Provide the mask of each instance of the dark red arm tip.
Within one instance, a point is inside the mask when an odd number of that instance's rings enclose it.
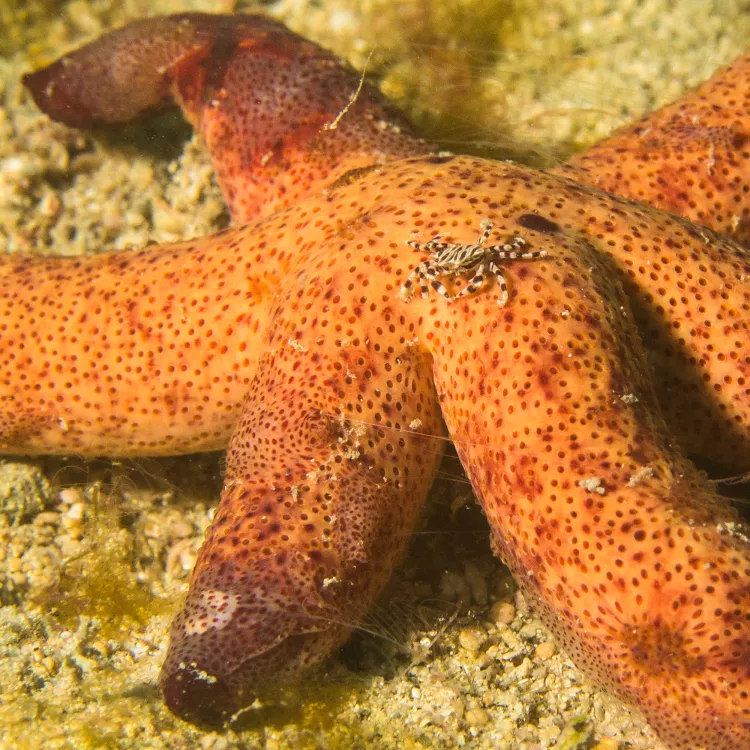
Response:
[[[215,15],[192,13],[138,21],[106,35],[23,79],[39,107],[54,119],[75,127],[120,123],[179,104],[210,150],[220,185],[235,221],[244,222],[288,206],[322,189],[347,172],[428,151],[432,148],[414,136],[407,121],[372,87],[332,53],[300,37],[276,21],[257,15]]]
[[[164,677],[161,682],[161,688],[165,703],[172,712],[186,721],[209,728],[221,728],[240,707],[236,702],[235,697],[224,681],[206,673],[193,663],[186,663]]]
[[[75,127],[125,122],[142,115],[173,106],[169,80],[164,74],[175,59],[200,49],[202,36],[191,18],[186,16],[142,20],[109,33],[38,71],[25,75],[23,81],[41,110],[54,119]]]
[[[232,47],[232,39],[239,34],[245,36],[261,35],[268,30],[286,31],[285,27],[270,19],[256,15],[227,16],[196,13],[186,13],[136,21],[105,35],[38,71],[24,75],[23,81],[39,107],[52,118],[75,127],[126,122],[138,117],[175,106],[172,89],[175,72],[195,65],[215,48]]]

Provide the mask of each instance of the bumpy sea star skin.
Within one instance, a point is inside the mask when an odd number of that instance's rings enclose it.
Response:
[[[260,236],[306,237],[314,221],[323,232],[295,258],[271,317],[275,321],[238,430],[229,450],[230,478],[216,527],[210,534],[197,565],[185,611],[176,619],[161,682],[169,704],[184,715],[210,722],[225,717],[250,697],[241,687],[319,660],[341,632],[311,632],[311,622],[328,623],[327,613],[350,612],[322,582],[360,586],[358,565],[348,573],[335,554],[320,561],[316,571],[289,570],[287,555],[309,550],[295,506],[301,485],[309,498],[298,512],[340,515],[348,476],[331,477],[330,453],[338,438],[320,414],[403,430],[410,416],[408,390],[385,396],[373,388],[388,364],[413,367],[417,382],[435,380],[441,410],[492,526],[494,546],[575,660],[593,675],[637,703],[674,747],[743,747],[748,735],[747,663],[750,560],[742,526],[672,443],[656,402],[643,350],[612,266],[590,232],[591,221],[617,213],[655,242],[680,242],[690,252],[704,242],[690,225],[664,214],[522,168],[463,158],[428,158],[397,163],[299,206],[292,230],[284,213],[255,226]],[[498,308],[499,289],[451,304],[418,298],[403,303],[398,293],[413,261],[398,241],[417,227],[426,238],[448,230],[457,242],[472,240],[481,215],[491,218],[500,236],[523,231],[531,248],[548,251],[548,259],[511,265],[514,292],[506,308]],[[349,473],[382,477],[387,463],[358,449],[340,458]],[[364,540],[357,563],[376,563],[379,584],[389,573]],[[278,436],[285,415],[301,435],[289,449]],[[331,499],[324,506],[321,486],[311,483],[309,464],[297,456],[313,457],[313,476],[327,487]],[[343,543],[333,529],[329,536],[309,527],[310,539]],[[284,642],[261,626],[278,619]],[[301,394],[309,394],[312,415],[295,405]],[[348,325],[330,337],[329,328],[338,318]],[[275,399],[280,382],[294,394]],[[269,490],[268,471],[281,475]],[[556,221],[546,219],[551,198]],[[614,232],[603,240],[623,243]],[[237,580],[254,582],[245,590]]]
[[[574,157],[557,171],[580,182],[645,202],[712,228],[746,243],[750,236],[750,206],[748,202],[750,158],[750,130],[747,119],[750,102],[750,57],[746,56],[727,66],[700,87],[675,103],[665,107],[618,131],[603,142]]]
[[[665,246],[656,254],[614,216],[611,220],[632,238],[617,254],[618,265],[655,373],[660,402],[670,427],[685,449],[730,472],[750,470],[750,397],[747,350],[748,328],[747,272],[736,273],[736,263],[716,250],[707,232],[705,249],[693,256],[692,273],[685,265],[685,250]],[[664,107],[573,158],[553,172],[611,192],[641,200],[727,234],[746,244],[750,238],[750,127],[747,116],[750,106],[750,55],[724,68],[700,87],[672,105]],[[710,335],[711,326],[723,335]]]
[[[42,70],[23,77],[41,110],[72,126],[119,123],[179,104],[191,124],[200,132],[212,154],[216,174],[235,221],[242,223],[290,205],[330,184],[332,175],[428,151],[427,145],[412,135],[407,121],[373,87],[362,85],[360,75],[322,48],[289,32],[283,25],[263,16],[227,16],[190,13],[138,21],[107,35]]]
[[[401,554],[439,460],[431,446],[444,421],[490,522],[494,547],[577,663],[642,709],[672,748],[746,748],[750,738],[750,533],[683,455],[672,435],[688,427],[658,402],[678,382],[690,385],[682,404],[696,403],[698,428],[727,427],[730,460],[747,466],[748,277],[750,258],[743,248],[684,220],[554,175],[468,157],[420,156],[350,175],[306,200],[259,222],[198,241],[83,261],[8,259],[2,269],[4,449],[63,452],[116,454],[184,452],[225,442],[233,427],[223,499],[193,574],[187,602],[174,623],[160,683],[169,707],[191,720],[217,724],[248,703],[257,688],[323,659],[374,600]],[[479,226],[490,221],[493,245],[521,235],[529,250],[548,253],[544,258],[502,264],[511,297],[502,308],[497,284],[449,303],[440,296],[403,300],[399,290],[419,260],[407,242],[472,243]],[[170,34],[221,32],[223,61],[232,60],[231,26],[261,28],[265,22],[191,17],[153,21],[137,35],[114,35],[113,57],[124,63],[129,45],[149,49],[143,30],[152,28],[161,50]],[[74,61],[31,79],[38,101],[74,107],[81,82],[95,67]],[[257,175],[258,161],[235,159],[240,144],[208,138],[215,158]],[[145,55],[168,73],[170,90],[189,88],[170,61]],[[202,122],[199,101],[219,120],[216,90],[186,106]],[[305,64],[290,48],[310,46],[284,31],[285,58]],[[315,75],[315,92],[328,91],[321,70],[341,81],[331,61]],[[650,372],[647,357],[661,347],[669,366]],[[711,456],[716,450],[679,432],[686,445]],[[93,53],[78,52],[78,60],[106,57],[106,40]],[[350,107],[339,123],[365,118],[368,112]],[[385,153],[368,130],[362,150]],[[225,181],[239,216],[245,204]],[[278,192],[259,198],[278,208]],[[195,65],[187,65],[187,83],[196,81]],[[249,95],[227,92],[225,101]]]

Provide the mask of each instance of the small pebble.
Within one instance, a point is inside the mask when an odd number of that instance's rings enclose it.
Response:
[[[171,518],[168,524],[168,531],[171,536],[177,539],[189,537],[193,534],[193,525],[188,521],[183,519]]]
[[[508,625],[513,621],[516,612],[516,608],[513,603],[506,601],[500,601],[493,605],[490,611],[490,617],[495,624],[503,624]]]
[[[57,671],[57,666],[55,661],[52,656],[47,656],[42,658],[40,662],[41,666],[51,675]]]
[[[619,744],[616,740],[609,738],[604,738],[595,745],[591,750],[618,750]]]
[[[152,539],[159,539],[163,534],[162,526],[158,520],[153,518],[148,518],[144,524],[143,529],[144,537]]]
[[[53,511],[43,511],[36,516],[33,522],[35,526],[48,525],[55,525],[59,523],[60,519],[60,514]]]
[[[556,647],[554,643],[550,641],[546,641],[539,644],[534,651],[534,659],[544,661],[552,657],[556,651]]]
[[[65,488],[59,492],[59,498],[61,502],[66,505],[72,505],[79,502],[83,499],[82,494],[77,488]]]
[[[465,716],[466,723],[471,727],[480,727],[484,726],[488,723],[489,719],[487,711],[480,707],[474,707],[467,710]]]
[[[463,628],[459,634],[459,642],[461,646],[472,653],[475,653],[481,649],[487,638],[486,634],[479,626]]]
[[[81,528],[83,524],[84,512],[84,505],[81,503],[73,503],[63,515],[61,519],[61,525],[66,530],[72,531]]]

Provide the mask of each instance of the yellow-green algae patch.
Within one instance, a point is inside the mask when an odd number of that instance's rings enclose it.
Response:
[[[53,611],[62,626],[73,627],[81,614],[100,620],[103,637],[114,637],[124,628],[143,627],[153,615],[168,614],[175,609],[176,602],[167,598],[156,597],[149,586],[139,581],[134,567],[132,535],[120,527],[120,511],[112,506],[99,509],[86,523],[82,532],[88,541],[86,547],[77,555],[69,559],[61,566],[58,583],[36,597],[31,598],[33,602]]]

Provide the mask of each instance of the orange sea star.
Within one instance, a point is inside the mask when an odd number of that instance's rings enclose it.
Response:
[[[326,656],[373,603],[401,555],[440,459],[423,444],[447,428],[491,525],[493,546],[576,663],[642,709],[672,748],[745,748],[750,739],[750,532],[684,456],[685,449],[738,469],[748,469],[749,255],[740,245],[686,220],[582,184],[598,182],[731,230],[744,239],[748,209],[742,172],[747,61],[740,62],[674,109],[574,160],[554,174],[474,158],[432,154],[380,97],[330,55],[264,18],[190,15],[133,23],[25,79],[42,109],[70,124],[122,121],[176,99],[205,138],[235,220],[264,219],[201,240],[79,260],[4,257],[1,267],[2,450],[123,455],[187,452],[224,446],[230,440],[222,501],[199,557],[185,606],[174,621],[161,684],[168,706],[190,720],[218,725],[247,703],[261,683],[293,676]],[[506,306],[495,282],[455,300],[399,293],[420,258],[407,243],[469,245],[490,221],[493,246],[519,235],[536,260],[503,262],[510,296]],[[675,172],[694,182],[695,191],[668,190]],[[632,165],[649,162],[649,180],[642,180]]]

